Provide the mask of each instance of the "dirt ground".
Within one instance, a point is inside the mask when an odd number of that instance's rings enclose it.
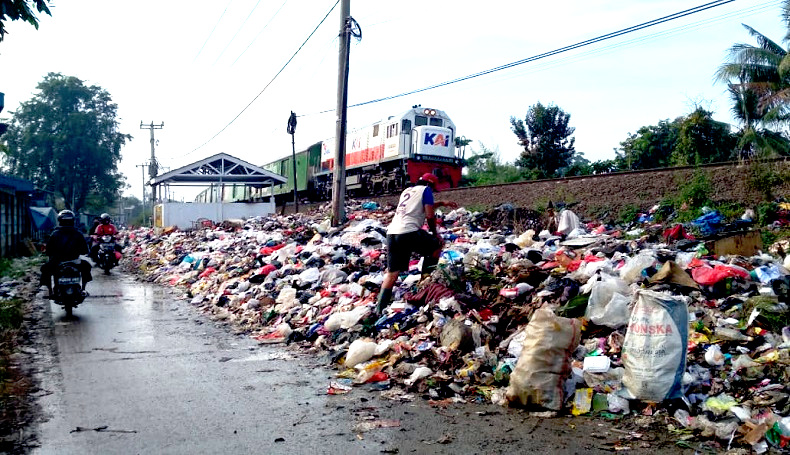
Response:
[[[31,430],[33,423],[42,416],[34,400],[41,391],[33,376],[46,366],[39,363],[41,346],[51,347],[51,340],[48,333],[51,322],[43,309],[33,304],[38,276],[32,274],[22,280],[25,284],[21,288],[26,302],[24,306],[25,314],[21,329],[12,334],[14,338],[8,338],[0,349],[1,364],[6,366],[4,383],[0,387],[0,453],[18,454],[25,453],[35,444],[35,437]]]

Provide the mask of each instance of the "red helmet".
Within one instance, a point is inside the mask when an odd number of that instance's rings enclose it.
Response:
[[[438,184],[438,179],[434,174],[430,173],[426,173],[421,176],[419,180],[431,183],[432,184],[434,188],[436,188]]]

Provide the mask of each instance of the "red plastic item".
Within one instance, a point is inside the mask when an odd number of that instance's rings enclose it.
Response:
[[[385,373],[381,371],[377,372],[373,375],[366,381],[367,383],[378,382],[384,381],[389,379],[389,376]]]

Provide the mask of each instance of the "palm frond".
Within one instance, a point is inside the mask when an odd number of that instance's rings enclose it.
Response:
[[[784,55],[786,52],[783,47],[761,33],[746,24],[742,24],[749,34],[756,39],[758,43],[762,49],[767,50],[776,54]]]

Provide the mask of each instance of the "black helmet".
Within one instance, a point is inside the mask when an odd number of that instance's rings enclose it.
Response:
[[[70,210],[63,210],[58,213],[57,218],[58,221],[61,226],[74,226],[75,214]]]
[[[103,213],[100,215],[100,219],[103,224],[107,224],[111,222],[111,218],[109,214],[105,213]]]

